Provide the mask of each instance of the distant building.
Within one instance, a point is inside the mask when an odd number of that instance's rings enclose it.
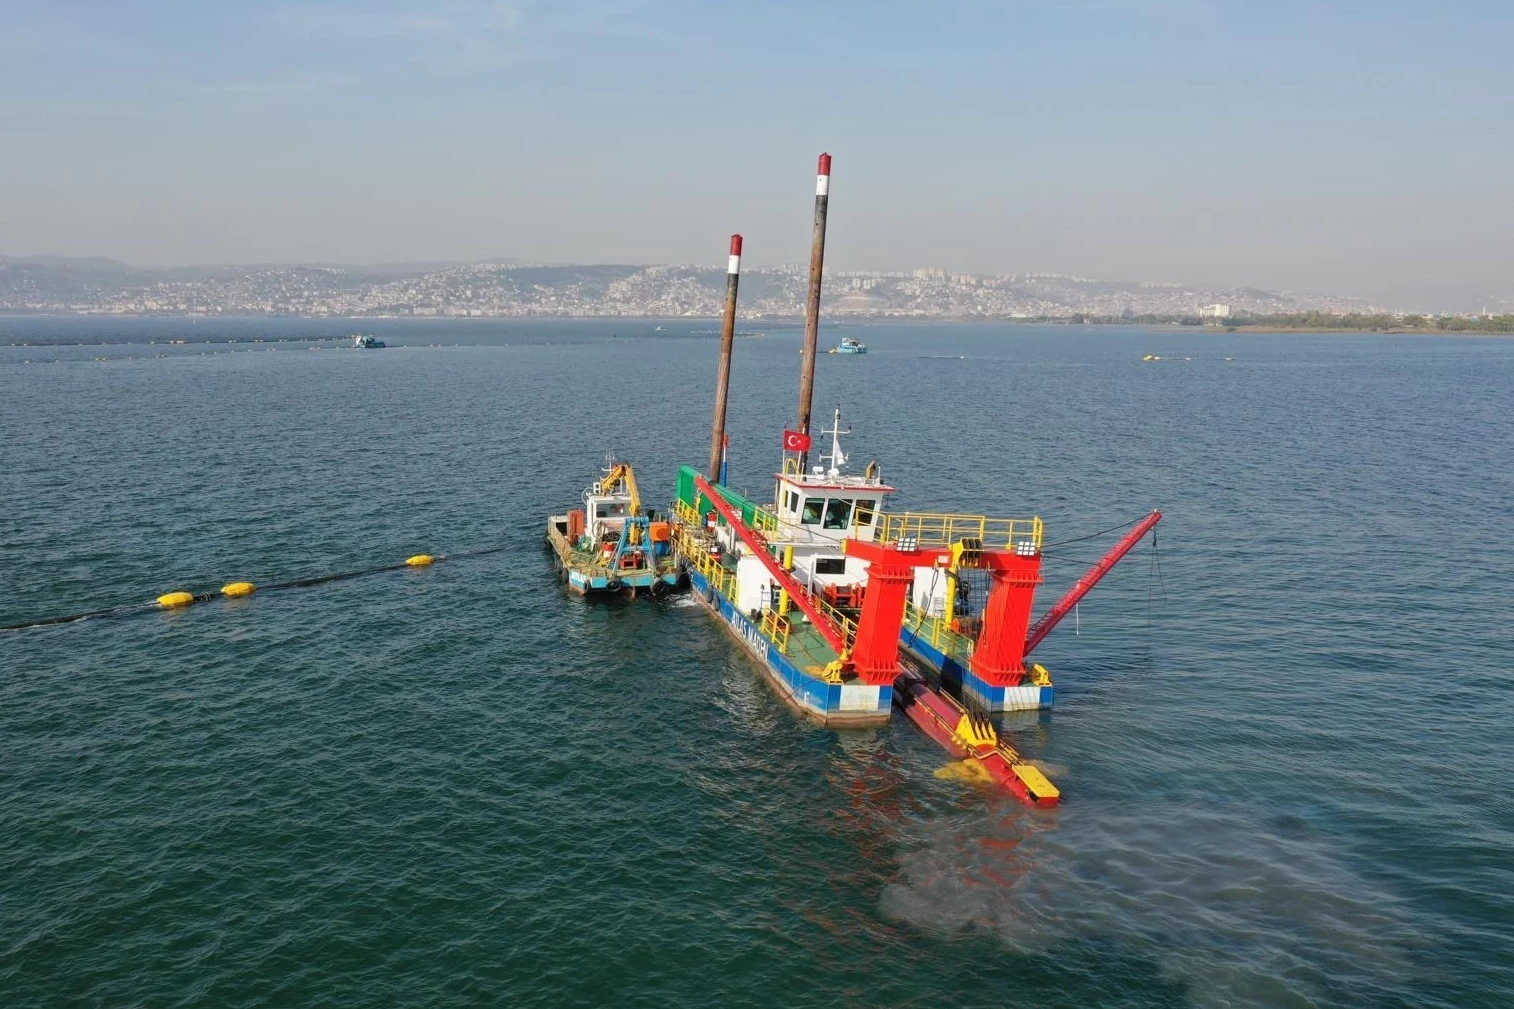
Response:
[[[1231,315],[1231,307],[1227,304],[1213,304],[1199,308],[1199,318],[1228,319]]]

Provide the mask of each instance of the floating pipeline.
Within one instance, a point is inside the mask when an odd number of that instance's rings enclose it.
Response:
[[[399,563],[357,570],[327,574],[262,585],[247,581],[235,581],[225,584],[220,590],[197,593],[178,591],[166,593],[147,603],[130,604],[25,621],[0,626],[0,631],[17,631],[35,627],[50,626],[99,618],[128,616],[168,609],[179,609],[220,598],[244,598],[255,593],[307,587],[370,575],[431,566],[440,562],[503,552],[507,547],[498,546],[449,554],[419,554],[411,556]]]

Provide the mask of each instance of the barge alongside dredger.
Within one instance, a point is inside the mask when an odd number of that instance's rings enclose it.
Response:
[[[726,414],[742,238],[733,235],[708,468],[702,473],[688,466],[679,471],[671,544],[696,596],[756,659],[773,689],[791,708],[822,725],[840,728],[883,724],[896,706],[955,757],[966,759],[990,779],[1034,806],[1056,805],[1061,793],[999,736],[989,716],[994,711],[1050,707],[1054,692],[1045,669],[1026,663],[1026,656],[1087,591],[1161,518],[1153,511],[1032,628],[1033,596],[1041,577],[1042,521],[1038,518],[994,519],[979,515],[890,513],[886,501],[893,492],[874,462],[857,474],[848,472],[839,409],[834,413],[828,452],[810,466],[810,424],[831,158],[820,156],[797,426],[784,432],[783,456],[771,502],[755,503],[723,486]]]
[[[573,591],[582,595],[659,595],[677,588],[682,582],[681,568],[671,549],[671,525],[643,511],[634,471],[628,463],[611,461],[602,477],[583,492],[584,507],[548,517],[545,541],[554,554],[561,580]]]

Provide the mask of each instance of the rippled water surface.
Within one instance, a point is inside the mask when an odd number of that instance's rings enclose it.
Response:
[[[857,460],[878,457],[905,507],[1043,515],[1053,543],[1162,507],[1159,551],[1133,554],[1037,652],[1060,686],[1054,714],[1009,717],[1006,731],[1063,786],[1064,806],[1039,812],[936,775],[943,754],[908,725],[839,734],[800,724],[767,692],[746,654],[693,604],[587,605],[560,593],[539,542],[543,516],[574,501],[609,449],[633,458],[649,499],[671,499],[675,466],[704,460],[715,351],[707,323],[372,323],[387,351],[336,349],[350,322],[0,319],[0,625],[235,581],[272,582],[496,545],[503,552],[240,600],[0,634],[0,1004],[126,1006],[1497,1006],[1514,1004],[1514,727],[1509,620],[1514,524],[1514,343],[1509,340],[933,325],[863,327],[869,356],[820,360],[816,411],[845,407]],[[797,383],[798,331],[779,327],[738,343],[732,406],[732,484],[765,494]],[[1044,606],[1096,556],[1108,538],[1049,550]]]

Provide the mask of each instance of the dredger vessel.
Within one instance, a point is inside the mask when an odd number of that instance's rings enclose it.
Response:
[[[756,659],[773,690],[795,711],[825,726],[844,728],[883,724],[896,707],[943,746],[1030,805],[1051,806],[1059,802],[1060,790],[998,734],[990,716],[997,711],[1050,707],[1055,693],[1047,670],[1026,660],[1029,653],[1115,563],[1161,519],[1158,511],[1145,517],[1032,627],[1034,589],[1041,583],[1042,519],[889,511],[888,500],[894,492],[875,461],[852,473],[843,447],[840,409],[833,412],[828,447],[812,466],[810,426],[831,157],[820,156],[797,426],[783,431],[783,454],[770,501],[754,502],[723,485],[727,441],[725,427],[742,239],[732,236],[709,462],[704,472],[688,465],[679,470],[671,544],[697,598]]]

